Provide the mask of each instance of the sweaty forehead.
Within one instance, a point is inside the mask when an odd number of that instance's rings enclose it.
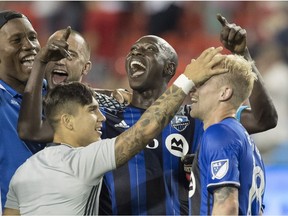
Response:
[[[16,18],[8,21],[1,29],[1,31],[5,32],[9,32],[10,35],[22,32],[27,32],[31,31],[35,32],[35,31],[32,25],[28,19],[23,17],[24,18]]]
[[[159,37],[151,35],[152,36],[145,36],[136,41],[135,45],[144,44],[151,44],[157,46],[159,49],[160,50],[170,55],[171,54],[173,54],[173,49],[169,44],[168,42],[167,42],[163,39]]]

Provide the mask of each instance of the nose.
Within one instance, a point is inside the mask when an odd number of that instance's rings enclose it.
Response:
[[[59,60],[55,63],[58,65],[65,65],[66,58],[63,58]]]
[[[37,42],[32,41],[28,38],[27,37],[23,39],[23,49],[25,50],[36,49],[37,45]]]
[[[106,118],[100,110],[98,108],[98,121],[102,122],[106,121]]]

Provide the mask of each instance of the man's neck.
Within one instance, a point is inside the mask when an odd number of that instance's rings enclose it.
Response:
[[[158,98],[160,96],[165,92],[166,88],[167,87],[160,89],[158,89],[150,90],[142,92],[136,91],[134,89],[132,96],[133,94],[131,104],[132,105],[138,108],[145,109],[146,109],[152,105]]]
[[[1,76],[0,79],[2,80],[12,88],[20,94],[23,94],[25,89],[26,83],[27,82],[22,82],[13,78],[12,78],[5,76]]]
[[[205,131],[209,126],[210,126],[214,124],[218,123],[227,118],[235,118],[236,116],[236,110],[234,108],[230,107],[222,108],[218,107],[218,109],[216,109],[208,115],[205,117],[208,117],[203,120],[204,125],[203,127]]]

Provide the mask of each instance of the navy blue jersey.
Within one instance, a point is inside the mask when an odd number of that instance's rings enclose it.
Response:
[[[105,175],[100,198],[100,210],[99,214],[105,214],[146,215],[144,214],[154,215],[158,214],[165,215],[188,215],[188,186],[189,182],[186,179],[181,161],[181,157],[195,150],[197,142],[203,131],[201,121],[190,118],[188,106],[183,106],[159,136],[154,139],[151,143],[147,143],[146,149],[142,151],[131,159],[128,163]],[[118,135],[129,128],[137,122],[145,110],[131,106],[127,106],[125,110],[118,112],[103,111],[107,120],[104,124],[102,138],[110,138]]]
[[[228,118],[207,128],[204,133],[192,167],[191,180],[189,188],[190,206],[190,215],[208,215],[212,213],[213,199],[213,192],[215,188],[228,185],[237,187],[239,190],[239,215],[259,215],[263,202],[265,187],[265,172],[263,163],[259,152],[256,146],[242,125],[236,120],[232,118]]]

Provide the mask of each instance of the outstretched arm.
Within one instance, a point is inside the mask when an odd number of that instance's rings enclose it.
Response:
[[[226,72],[226,69],[213,69],[213,67],[219,63],[224,57],[217,54],[222,50],[222,46],[218,48],[210,48],[204,51],[196,60],[192,60],[190,64],[185,68],[184,76],[178,77],[172,86],[164,92],[164,94],[157,99],[145,112],[134,126],[124,132],[117,137],[115,147],[116,166],[118,167],[123,164],[145,147],[148,143],[160,133],[173,117],[181,105],[183,101],[193,86],[193,81],[195,85],[201,84],[207,80],[213,75]]]
[[[263,79],[254,63],[253,65],[253,71],[257,74],[258,80],[254,82],[254,87],[251,94],[249,98],[251,109],[246,109],[242,111],[241,116],[241,122],[248,132],[250,134],[261,132],[268,130],[272,128],[276,127],[278,119],[278,115],[275,107],[273,103],[272,99],[267,90],[264,83]],[[226,19],[218,13],[217,18],[222,26],[222,28],[220,36],[220,40],[224,46],[226,48],[232,52],[232,53],[244,56],[245,59],[252,61],[246,42],[247,38],[246,30],[235,24],[228,23]]]
[[[42,120],[42,85],[44,77],[45,71],[46,66],[49,61],[56,61],[61,59],[65,57],[69,57],[67,40],[69,36],[71,31],[71,27],[68,27],[62,38],[58,41],[55,41],[47,45],[41,49],[37,55],[36,55],[31,73],[24,91],[18,122],[18,133],[20,138],[24,140],[34,141],[46,143],[53,141],[53,131],[50,125],[44,120]]]

